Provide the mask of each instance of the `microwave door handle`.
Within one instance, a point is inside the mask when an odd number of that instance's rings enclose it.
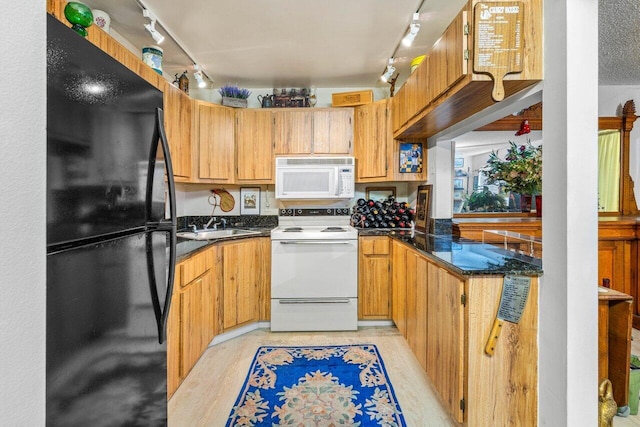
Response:
[[[335,196],[339,196],[339,185],[340,173],[338,172],[336,172],[335,181]]]

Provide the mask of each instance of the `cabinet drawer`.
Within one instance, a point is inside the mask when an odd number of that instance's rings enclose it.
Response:
[[[381,236],[379,237],[362,237],[360,240],[360,247],[363,255],[386,255],[390,254],[390,245],[389,238],[385,236]]]
[[[208,249],[193,256],[180,264],[181,274],[181,286],[184,287],[203,274],[213,266],[213,249]]]

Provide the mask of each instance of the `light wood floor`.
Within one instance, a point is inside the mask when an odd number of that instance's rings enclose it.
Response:
[[[209,348],[202,357],[169,402],[169,427],[194,426],[218,427],[224,425],[245,378],[254,355],[258,347],[264,345],[325,345],[371,343],[378,347],[402,410],[409,427],[455,426],[443,409],[427,377],[402,336],[392,327],[371,328],[351,332],[287,333],[272,333],[265,329],[260,329]],[[625,417],[614,417],[613,427],[640,427],[640,415]],[[640,356],[640,331],[633,329],[632,353]]]
[[[426,375],[403,338],[394,327],[366,327],[354,332],[278,333],[272,333],[265,329],[260,329],[209,348],[201,358],[169,402],[169,427],[188,426],[224,426],[233,405],[248,372],[249,366],[258,347],[264,345],[332,345],[366,343],[376,344],[381,355],[408,426],[431,427],[446,427],[455,425],[440,405],[439,400]]]

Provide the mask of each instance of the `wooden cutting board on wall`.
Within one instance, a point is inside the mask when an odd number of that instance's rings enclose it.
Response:
[[[476,4],[474,10],[474,59],[473,64],[474,72],[487,74],[491,76],[494,81],[492,97],[495,101],[502,101],[505,95],[503,79],[506,74],[522,72],[523,48],[524,3],[520,1],[510,1],[508,2],[481,2]]]

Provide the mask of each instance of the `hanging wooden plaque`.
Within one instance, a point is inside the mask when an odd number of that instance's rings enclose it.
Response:
[[[503,82],[504,76],[510,73],[522,72],[523,42],[522,38],[524,21],[524,3],[520,1],[511,1],[507,2],[481,2],[476,4],[474,10],[474,72],[489,74],[494,81],[492,96],[495,101],[501,101],[505,94]]]

